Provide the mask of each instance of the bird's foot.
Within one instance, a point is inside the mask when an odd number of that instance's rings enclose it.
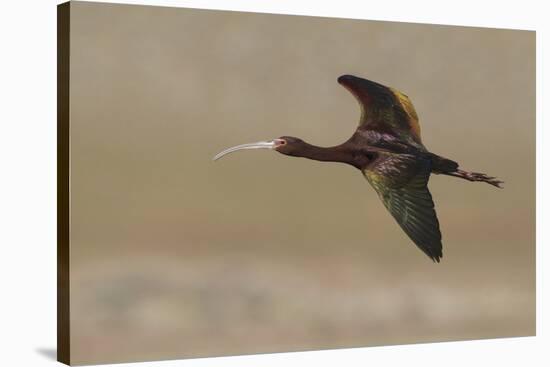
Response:
[[[468,172],[460,170],[457,170],[458,176],[473,182],[485,182],[496,187],[501,188],[502,188],[503,181],[499,180],[495,177],[489,176],[485,174],[481,173],[473,172]]]

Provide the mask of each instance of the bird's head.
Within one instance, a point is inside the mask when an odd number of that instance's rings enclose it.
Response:
[[[243,144],[228,148],[217,154],[213,159],[217,160],[226,155],[233,152],[241,150],[256,149],[270,149],[286,155],[294,155],[295,152],[299,151],[302,146],[306,143],[299,138],[287,136],[283,136],[272,140]]]

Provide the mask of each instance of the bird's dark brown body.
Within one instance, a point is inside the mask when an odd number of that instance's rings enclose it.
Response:
[[[463,171],[459,169],[458,163],[430,152],[425,148],[421,140],[419,123],[415,109],[407,96],[396,90],[368,80],[349,75],[338,77],[338,82],[351,92],[358,101],[361,108],[361,115],[358,127],[351,137],[342,144],[325,148],[309,144],[298,138],[286,136],[267,142],[246,144],[229,149],[219,154],[215,159],[233,151],[243,149],[270,148],[288,156],[301,157],[320,161],[337,162],[348,164],[360,170],[378,194],[384,205],[413,242],[433,260],[438,262],[442,256],[441,234],[432,198],[427,185],[431,173],[449,175],[472,181],[482,181],[500,188],[501,181],[483,174]]]

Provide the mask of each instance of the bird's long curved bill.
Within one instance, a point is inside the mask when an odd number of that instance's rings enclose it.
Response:
[[[275,139],[270,141],[264,141],[253,143],[249,143],[235,146],[224,150],[213,157],[214,161],[219,159],[224,156],[230,153],[241,150],[256,149],[275,149],[278,145],[278,143]]]

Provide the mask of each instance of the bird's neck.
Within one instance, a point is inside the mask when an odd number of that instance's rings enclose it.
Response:
[[[303,145],[299,151],[294,153],[293,155],[319,161],[330,162],[336,162],[345,163],[349,164],[358,168],[352,151],[343,144],[338,146],[330,147],[321,147],[317,146],[304,142],[303,141]]]

